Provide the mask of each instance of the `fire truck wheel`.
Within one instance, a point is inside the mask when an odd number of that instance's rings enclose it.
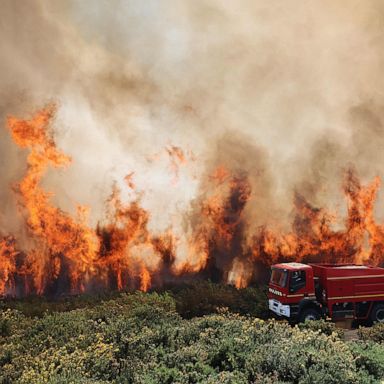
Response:
[[[372,310],[371,316],[371,320],[374,322],[384,323],[384,304],[376,304]]]
[[[302,322],[314,320],[319,320],[321,316],[318,310],[317,310],[313,308],[307,308],[309,309],[304,309],[300,314],[299,318],[299,322]]]

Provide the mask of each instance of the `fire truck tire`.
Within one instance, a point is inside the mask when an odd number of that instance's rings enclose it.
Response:
[[[384,304],[382,303],[378,304],[376,304],[373,308],[371,314],[371,318],[372,322],[375,322],[384,323]]]
[[[303,310],[302,310],[299,316],[299,322],[300,322],[304,323],[305,321],[318,320],[320,319],[321,315],[319,311],[317,309],[313,308],[308,308]]]

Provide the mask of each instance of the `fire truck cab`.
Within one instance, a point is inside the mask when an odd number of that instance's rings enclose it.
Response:
[[[300,322],[328,317],[334,320],[351,319],[370,320],[374,322],[384,322],[384,268],[350,264],[320,264],[282,263],[272,266],[268,295],[269,309],[276,315],[294,322]]]

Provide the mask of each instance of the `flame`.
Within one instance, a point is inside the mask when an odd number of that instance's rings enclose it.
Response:
[[[15,240],[12,236],[7,236],[0,240],[0,293],[6,292],[6,288],[10,286],[14,285],[14,275],[16,272],[16,267],[15,260],[18,254],[15,248]]]
[[[168,147],[167,146],[166,151],[170,160],[170,166],[171,172],[175,175],[171,184],[176,185],[179,180],[179,172],[180,174],[179,168],[187,163],[187,159],[185,154],[182,149],[176,146],[172,145]]]
[[[154,234],[149,229],[150,213],[141,206],[140,198],[125,204],[121,198],[121,191],[115,184],[106,203],[106,217],[94,229],[88,225],[89,207],[78,206],[76,215],[72,216],[52,204],[53,193],[43,190],[41,183],[48,168],[66,169],[73,161],[56,147],[51,126],[56,112],[55,105],[49,105],[27,120],[9,117],[7,125],[15,144],[28,151],[26,174],[14,188],[27,231],[28,249],[20,248],[14,236],[3,234],[0,238],[0,295],[12,295],[74,293],[95,289],[140,289],[144,291],[170,280],[197,276],[230,283],[241,289],[255,280],[258,267],[284,260],[336,262],[355,262],[379,265],[383,263],[384,245],[384,226],[375,222],[374,206],[380,186],[379,177],[366,185],[361,184],[353,169],[346,171],[342,186],[347,206],[347,215],[342,228],[337,214],[313,206],[297,191],[294,196],[293,203],[294,216],[290,231],[283,231],[278,223],[262,226],[250,233],[251,224],[247,215],[248,202],[254,197],[247,173],[219,165],[206,177],[205,188],[200,199],[194,202],[195,213],[184,232],[171,227],[163,233]],[[171,159],[171,171],[177,175],[179,165],[187,166],[186,155],[179,147],[171,146],[166,149]],[[135,192],[134,171],[125,177],[126,186]]]
[[[98,240],[94,232],[86,224],[86,207],[78,207],[78,216],[73,218],[50,203],[51,193],[46,193],[39,185],[49,165],[58,168],[68,166],[71,161],[69,157],[57,150],[48,128],[55,111],[54,106],[49,106],[36,114],[31,120],[22,120],[12,117],[8,119],[8,126],[14,140],[19,146],[30,150],[27,160],[27,172],[22,181],[16,186],[16,190],[19,195],[22,209],[26,211],[28,216],[27,223],[28,229],[39,245],[38,260],[33,260],[35,253],[33,252],[28,255],[28,262],[33,270],[33,276],[48,275],[53,272],[59,275],[62,268],[62,259],[65,258],[68,265],[68,272],[71,292],[82,291],[87,280],[87,275],[91,272],[98,248]],[[46,282],[36,279],[41,282],[35,287],[38,293],[42,292],[45,288],[41,285]]]
[[[145,292],[149,289],[151,282],[151,277],[149,272],[143,264],[140,275],[141,280],[140,285],[140,290],[144,291]]]
[[[348,213],[345,223],[345,229],[336,231],[331,228],[335,221],[335,217],[325,210],[313,207],[298,193],[295,197],[295,206],[296,214],[293,224],[293,232],[284,234],[268,229],[264,229],[254,237],[253,259],[263,258],[272,263],[282,258],[296,260],[313,259],[317,261],[332,262],[346,262],[367,263],[375,265],[379,265],[383,260],[382,246],[384,245],[384,227],[376,224],[373,214],[374,203],[380,184],[379,178],[375,178],[373,182],[364,187],[360,183],[354,171],[348,169],[343,185],[343,189],[346,196]],[[364,244],[367,235],[369,239],[368,245]]]
[[[124,179],[126,183],[130,189],[135,190],[136,187],[133,181],[134,172],[132,172],[127,175],[126,175]]]

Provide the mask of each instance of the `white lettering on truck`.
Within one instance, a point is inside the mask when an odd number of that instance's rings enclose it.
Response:
[[[273,293],[274,294],[279,296],[283,296],[283,293],[279,291],[272,288],[269,288],[269,292]]]

